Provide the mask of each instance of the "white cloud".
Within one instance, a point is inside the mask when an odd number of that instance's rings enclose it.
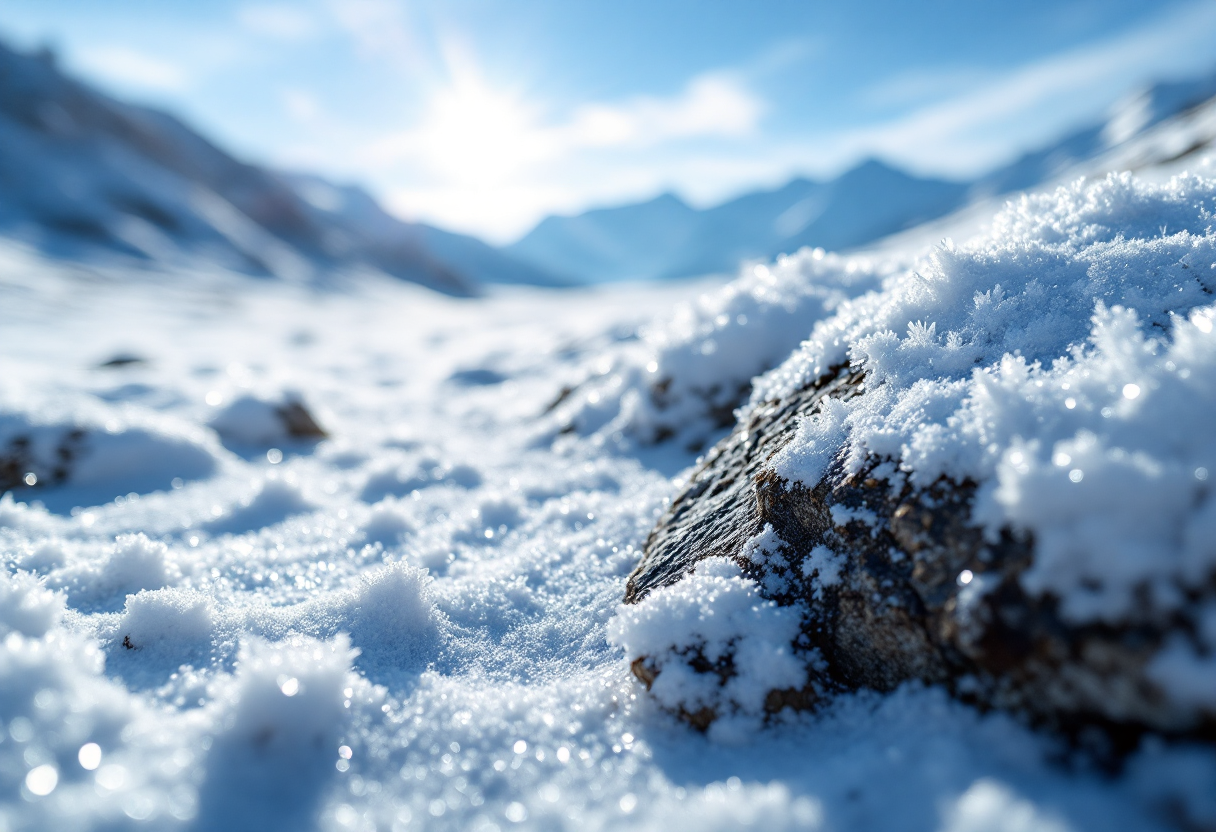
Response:
[[[649,148],[676,141],[709,137],[738,138],[753,134],[764,110],[763,102],[739,82],[724,74],[705,74],[692,79],[680,94],[669,98],[641,97],[621,103],[596,103],[579,106],[567,119],[545,119],[541,109],[513,92],[491,88],[467,63],[456,65],[452,83],[433,92],[423,118],[418,125],[373,143],[367,157],[375,164],[413,164],[451,180],[466,182],[504,182],[520,176],[537,164],[557,162],[580,150],[621,150]]]
[[[973,67],[954,66],[907,71],[884,79],[859,92],[858,99],[866,106],[877,109],[905,108],[913,104],[920,104],[966,93],[993,80],[993,74],[990,70]]]
[[[162,92],[180,92],[188,86],[188,76],[179,66],[163,59],[120,46],[102,46],[83,49],[75,55],[75,61],[87,71],[113,83],[131,87]]]
[[[295,88],[290,88],[281,91],[281,100],[286,111],[294,121],[305,124],[317,121],[322,113],[320,105],[315,96],[306,91]]]
[[[736,80],[724,74],[706,74],[694,78],[680,95],[669,99],[645,97],[621,104],[591,104],[580,107],[569,124],[558,129],[566,135],[566,143],[573,147],[622,146],[647,146],[674,139],[712,136],[741,137],[754,133],[764,109],[763,102]]]
[[[426,71],[421,41],[415,35],[415,28],[407,13],[405,4],[391,0],[327,0],[326,7],[334,22],[349,35],[365,54],[384,56],[411,72]]]
[[[256,34],[283,41],[301,41],[309,39],[318,33],[319,27],[314,17],[301,7],[284,3],[276,4],[254,4],[241,7],[237,12],[237,19],[240,25],[247,30]]]

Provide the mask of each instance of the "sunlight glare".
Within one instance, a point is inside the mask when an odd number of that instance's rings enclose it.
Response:
[[[422,153],[439,172],[459,182],[484,184],[508,180],[526,166],[543,160],[549,155],[551,143],[538,123],[536,110],[511,92],[492,89],[478,77],[466,75],[450,86],[435,93],[418,137]]]

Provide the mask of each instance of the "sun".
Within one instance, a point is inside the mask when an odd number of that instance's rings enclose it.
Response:
[[[475,74],[465,73],[450,84],[433,92],[420,128],[415,134],[419,153],[433,168],[434,172],[455,183],[485,185],[507,182],[529,166],[549,157],[553,149],[553,142],[540,122],[538,109],[513,92],[495,89]]]

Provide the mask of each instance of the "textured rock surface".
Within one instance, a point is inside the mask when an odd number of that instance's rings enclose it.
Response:
[[[1174,633],[1194,631],[1201,624],[1184,616],[1076,626],[1061,618],[1051,597],[1032,597],[1020,586],[1019,577],[1034,561],[1033,540],[1006,532],[989,541],[970,519],[975,483],[941,480],[925,490],[903,486],[892,463],[875,459],[851,477],[835,466],[813,489],[786,484],[766,464],[794,435],[799,417],[813,413],[824,399],[866,395],[864,376],[840,366],[789,398],[758,407],[708,454],[648,538],[642,561],[627,581],[626,603],[639,603],[648,593],[682,579],[704,557],[731,556],[777,603],[806,605],[803,652],[815,651],[810,685],[820,690],[891,689],[910,679],[947,685],[956,695],[984,706],[1010,709],[1067,732],[1098,724],[1118,735],[1147,729],[1211,736],[1216,715],[1171,701],[1152,681],[1150,663]],[[634,673],[649,689],[659,671],[642,659],[633,661]],[[769,527],[779,540],[758,555],[750,541]],[[830,575],[812,551],[817,549],[834,557]],[[808,696],[776,704],[804,706],[815,700]],[[713,717],[701,713],[692,722],[703,728]]]

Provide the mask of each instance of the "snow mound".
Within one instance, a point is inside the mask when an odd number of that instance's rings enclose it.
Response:
[[[693,573],[673,585],[656,590],[636,605],[622,607],[608,628],[609,641],[623,649],[630,662],[644,661],[653,680],[649,689],[661,705],[707,723],[717,717],[710,730],[719,735],[750,729],[773,706],[769,699],[771,691],[802,688],[807,682],[806,657],[795,655],[791,645],[799,636],[802,614],[797,608],[782,608],[763,598],[755,582],[745,577],[737,564],[727,558],[708,558],[700,562]]]
[[[979,483],[974,514],[992,535],[1007,527],[1034,537],[1035,564],[1021,579],[1028,592],[1058,598],[1062,615],[1076,623],[1110,623],[1184,616],[1197,623],[1194,635],[1161,660],[1159,679],[1179,697],[1206,687],[1205,705],[1216,706],[1216,650],[1215,611],[1200,593],[1216,574],[1216,502],[1206,481],[1216,468],[1216,437],[1210,422],[1216,399],[1216,309],[1212,304],[1216,283],[1216,181],[1188,175],[1157,186],[1117,175],[1010,202],[987,235],[958,248],[945,243],[915,270],[888,278],[882,290],[843,304],[788,361],[758,382],[749,408],[783,398],[845,361],[867,372],[865,396],[831,401],[801,423],[797,435],[772,461],[779,476],[814,487],[838,459],[851,474],[873,460],[889,460],[892,485],[928,486],[940,477]]]
[[[140,494],[169,489],[175,479],[192,480],[207,477],[215,471],[224,451],[197,426],[136,407],[109,408],[88,399],[28,401],[12,392],[0,399],[0,488],[13,488],[24,498],[42,494],[46,487],[67,485],[83,499],[103,502],[128,493]]]
[[[224,696],[226,712],[207,759],[206,776],[201,794],[200,828],[239,830],[309,828],[323,790],[338,773],[334,766],[339,757],[339,739],[348,720],[349,711],[344,703],[353,652],[345,635],[326,643],[298,636],[275,645],[252,639],[242,647],[236,674]]]
[[[325,438],[326,433],[318,424],[298,393],[287,392],[278,396],[246,394],[240,395],[214,415],[208,423],[225,442],[248,446],[267,446],[275,444]]]
[[[9,573],[0,573],[0,635],[15,633],[30,637],[42,637],[59,621],[64,609],[64,597],[45,588],[35,576],[27,572]]]
[[[171,562],[168,545],[160,541],[150,539],[143,533],[119,535],[98,557],[89,551],[83,551],[67,565],[52,572],[48,579],[54,585],[66,589],[74,605],[104,609],[121,608],[125,596],[145,590],[160,589],[172,583],[179,571]]]
[[[272,470],[255,487],[254,491],[238,502],[231,509],[205,524],[207,530],[218,534],[248,532],[279,523],[290,517],[316,510],[316,504],[305,496],[291,471],[281,474]]]
[[[160,652],[179,655],[209,641],[214,630],[214,611],[211,599],[202,593],[174,588],[144,590],[127,597],[119,628],[123,636],[122,645],[129,649],[150,649]]]
[[[429,575],[426,570],[399,562],[363,577],[358,586],[343,596],[333,605],[331,615],[337,615],[349,632],[353,643],[361,652],[359,663],[364,669],[373,664],[381,668],[415,669],[425,664],[436,652],[442,623],[441,614],[436,608]]]
[[[626,448],[670,440],[696,451],[734,422],[734,409],[747,399],[753,377],[780,363],[802,340],[811,326],[847,300],[877,287],[888,266],[862,257],[844,257],[808,248],[769,265],[750,265],[729,285],[677,307],[672,316],[642,330],[642,340],[595,359],[582,381],[569,391],[552,413],[562,430]]]

